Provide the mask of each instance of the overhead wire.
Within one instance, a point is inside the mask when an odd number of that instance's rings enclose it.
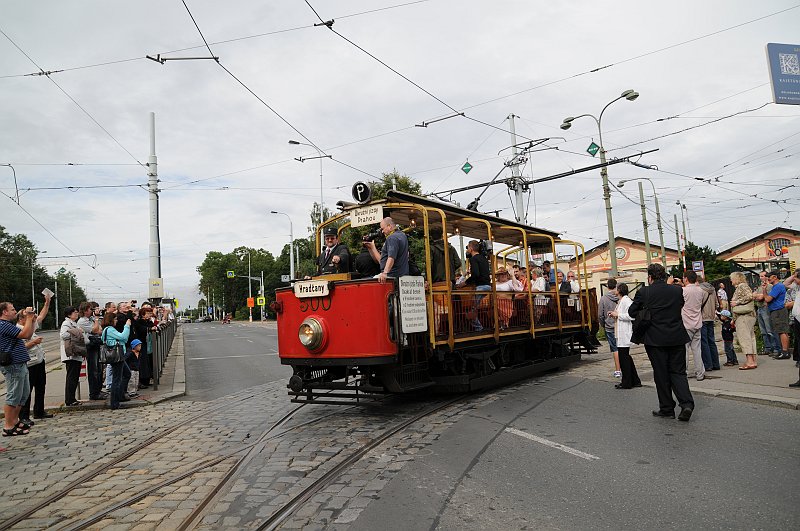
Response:
[[[54,239],[72,254],[76,256],[82,262],[89,267],[94,270],[113,285],[120,289],[126,289],[114,282],[101,271],[99,270],[97,265],[91,264],[82,257],[75,251],[58,237],[26,209],[21,205],[12,200],[13,203],[29,217],[40,227]]]
[[[772,17],[795,9],[800,8],[800,3],[788,8],[781,10],[753,19],[712,32],[676,43],[654,50],[640,54],[602,66],[574,74],[499,97],[465,107],[461,109],[463,111],[495,102],[559,83],[585,75],[593,73],[665,51],[698,41]]]
[[[225,44],[289,32],[305,29],[314,29],[314,24],[281,29],[252,35],[214,41],[205,44],[216,45]],[[137,61],[145,61],[146,57],[139,56],[125,59],[113,60],[73,67],[68,67],[48,72],[50,73],[59,73],[92,68]],[[432,1],[430,0],[417,0],[399,4],[382,7],[335,17],[337,19],[345,19],[374,13],[407,6]],[[203,48],[206,45],[188,47],[162,52],[159,55],[164,55]],[[42,75],[40,71],[32,73],[4,75],[0,76],[0,79],[35,76]]]
[[[731,118],[739,115],[759,110],[774,103],[768,102],[754,108],[747,109],[721,117],[699,124],[682,129],[677,131],[654,137],[649,139],[636,142],[619,147],[606,150],[607,154],[609,152],[627,148],[653,141],[659,139],[664,138],[713,124],[723,120]]]
[[[51,82],[88,117],[102,130],[121,148],[134,160],[142,167],[146,166],[140,161],[123,145],[102,125],[81,105],[63,88],[44,71],[35,60],[28,55],[13,39],[0,28],[0,33],[38,69]]]

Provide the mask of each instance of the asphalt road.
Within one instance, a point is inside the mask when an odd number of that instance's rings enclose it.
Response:
[[[352,529],[601,529],[653,529],[658,528],[713,529],[788,529],[797,526],[800,510],[795,493],[800,460],[796,448],[800,428],[798,411],[696,395],[696,414],[689,423],[652,417],[650,411],[657,403],[652,387],[620,392],[606,383],[559,375],[537,386],[526,386],[500,400],[476,408],[397,475],[357,519]]]
[[[287,381],[291,375],[291,369],[281,365],[277,352],[277,335],[274,325],[248,324],[233,323],[224,325],[214,322],[184,324],[186,367],[186,400],[206,401],[218,398],[252,386],[279,380]]]

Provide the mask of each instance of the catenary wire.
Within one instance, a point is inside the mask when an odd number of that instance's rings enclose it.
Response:
[[[45,72],[17,43],[0,28],[0,33],[19,51],[35,66],[68,98],[102,130],[122,149],[141,166],[145,166],[103,126],[82,106],[63,88],[54,80],[48,75]]]

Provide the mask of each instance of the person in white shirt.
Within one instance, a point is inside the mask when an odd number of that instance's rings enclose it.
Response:
[[[46,383],[45,358],[45,351],[41,344],[43,339],[35,333],[24,343],[31,359],[27,363],[30,386],[31,392],[26,401],[22,406],[19,413],[20,420],[27,424],[33,425],[30,418],[31,401],[33,397],[33,419],[52,418],[52,414],[45,412],[44,403]],[[49,310],[51,296],[45,292],[45,302],[36,319],[35,330],[39,329]],[[16,327],[23,329],[23,322],[18,322]],[[22,317],[21,312],[18,317]]]
[[[511,275],[504,266],[500,266],[497,271],[495,284],[497,292],[521,292],[523,289],[522,283]],[[512,295],[504,294],[497,294],[498,317],[500,321],[501,329],[508,328],[512,316],[514,312]]]
[[[615,332],[617,343],[619,362],[621,373],[621,382],[615,385],[615,389],[630,389],[634,387],[641,387],[641,382],[634,363],[630,354],[631,341],[633,330],[633,320],[627,312],[633,301],[628,297],[629,289],[625,283],[619,283],[617,286],[617,293],[621,297],[615,310],[611,311],[611,316],[616,319],[616,328]]]

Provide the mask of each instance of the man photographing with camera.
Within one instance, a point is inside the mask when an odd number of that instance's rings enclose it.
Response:
[[[0,302],[0,372],[4,375],[6,382],[6,394],[4,408],[4,427],[2,431],[2,437],[24,435],[30,433],[30,427],[19,421],[19,413],[22,406],[30,394],[30,385],[27,364],[30,358],[23,340],[31,338],[35,330],[36,314],[33,308],[29,307],[22,311],[21,329],[14,324],[18,313],[11,302]]]
[[[379,254],[373,241],[365,242],[373,258],[380,263],[380,272],[377,276],[379,283],[385,283],[388,277],[398,278],[409,274],[409,249],[407,236],[402,231],[398,230],[397,225],[391,217],[385,217],[380,223],[381,232],[386,236],[386,240]]]

